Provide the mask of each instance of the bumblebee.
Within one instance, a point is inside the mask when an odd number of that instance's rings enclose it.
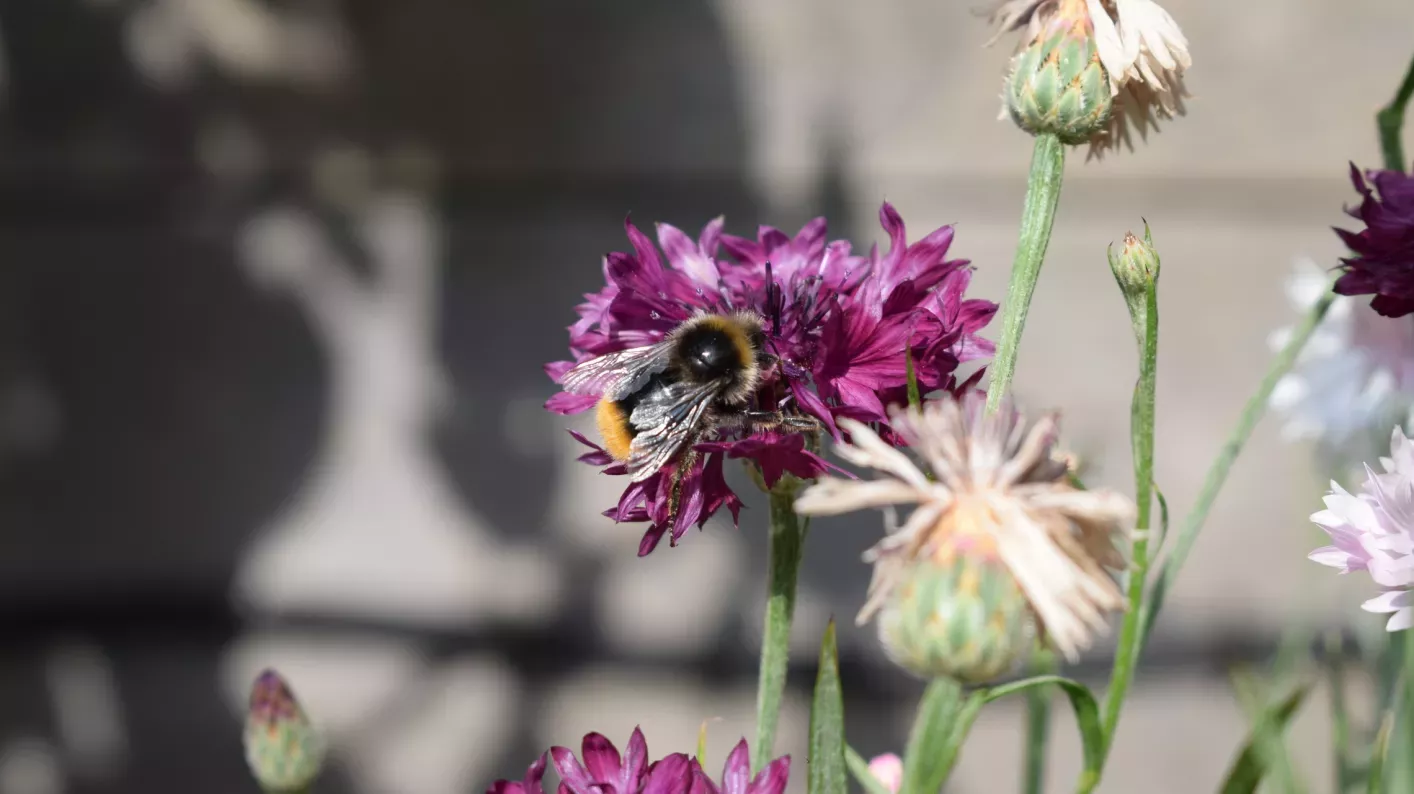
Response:
[[[566,392],[600,397],[595,416],[606,453],[625,465],[634,483],[647,479],[667,465],[676,463],[670,504],[675,510],[677,490],[683,474],[695,464],[694,444],[723,430],[783,428],[796,432],[818,430],[820,424],[811,417],[752,409],[749,403],[764,373],[773,363],[760,316],[747,310],[726,314],[699,314],[682,323],[658,343],[611,353],[582,362],[567,372],[561,384]]]

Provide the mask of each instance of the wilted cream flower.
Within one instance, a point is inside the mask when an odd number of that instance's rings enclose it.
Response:
[[[1025,30],[1019,52],[1041,45],[1051,31],[1061,28],[1073,29],[1083,21],[1094,36],[1096,51],[1107,75],[1114,102],[1108,125],[1089,139],[1091,157],[1122,144],[1132,151],[1131,126],[1145,139],[1150,129],[1157,130],[1157,118],[1169,119],[1185,114],[1183,100],[1190,96],[1182,79],[1192,62],[1186,38],[1173,18],[1153,0],[1003,0],[993,5],[989,20],[999,28],[990,45],[1006,32]],[[1003,117],[1008,116],[1004,101]]]
[[[881,641],[896,661],[901,651],[922,663],[924,655],[948,668],[950,663],[937,657],[940,647],[963,648],[1007,632],[1000,622],[1010,613],[1008,589],[1018,590],[1024,609],[1037,620],[1048,642],[1073,662],[1107,626],[1107,613],[1124,608],[1126,601],[1109,571],[1128,567],[1115,543],[1128,537],[1136,509],[1131,500],[1111,490],[1077,490],[1068,483],[1066,462],[1054,452],[1059,422],[1053,413],[1028,426],[1007,400],[992,416],[984,413],[985,394],[972,391],[960,399],[929,400],[921,409],[891,410],[892,429],[927,463],[932,479],[907,456],[858,421],[840,420],[853,443],[836,445],[836,452],[849,463],[883,472],[888,477],[871,481],[824,478],[803,492],[794,506],[801,514],[824,515],[903,504],[918,505],[901,527],[895,527],[863,557],[875,566],[868,599],[857,620],[863,624],[882,610],[884,619],[901,609],[927,616],[915,622],[895,620],[893,630],[881,623]],[[979,621],[973,632],[948,622],[963,619]],[[903,664],[916,672],[937,674],[930,664]],[[937,571],[956,571],[944,577],[953,589],[938,584]],[[985,602],[990,607],[968,611],[969,599]]]

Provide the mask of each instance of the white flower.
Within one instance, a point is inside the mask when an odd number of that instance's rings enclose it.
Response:
[[[1278,382],[1269,404],[1283,416],[1282,435],[1288,441],[1317,441],[1323,453],[1338,469],[1371,458],[1390,425],[1408,423],[1414,410],[1414,315],[1398,318],[1382,317],[1360,299],[1342,296],[1335,299],[1320,327],[1314,332],[1291,371]],[[1287,283],[1287,293],[1294,308],[1305,314],[1330,288],[1330,273],[1311,260],[1301,259]],[[1268,341],[1273,351],[1283,348],[1295,330],[1288,326],[1273,333]]]
[[[1391,456],[1380,460],[1384,474],[1366,468],[1367,477],[1358,494],[1351,494],[1332,481],[1332,490],[1324,499],[1327,508],[1312,515],[1311,519],[1331,536],[1333,544],[1313,551],[1309,556],[1311,560],[1347,573],[1364,570],[1384,592],[1361,605],[1366,611],[1392,614],[1386,626],[1389,632],[1407,629],[1414,625],[1414,597],[1410,591],[1414,584],[1414,446],[1397,427],[1391,435]]]
[[[804,492],[794,505],[800,514],[825,515],[903,504],[918,505],[901,528],[889,521],[889,534],[865,554],[864,561],[875,563],[874,579],[859,621],[866,622],[888,599],[903,572],[914,560],[967,558],[999,561],[1016,581],[1051,643],[1071,661],[1107,628],[1106,613],[1124,608],[1126,601],[1107,569],[1127,567],[1114,542],[1128,537],[1136,507],[1119,493],[1102,490],[1077,491],[1066,480],[1066,464],[1053,453],[1058,425],[1055,415],[1046,415],[1030,426],[1006,403],[993,415],[984,415],[985,394],[972,391],[959,400],[929,401],[921,409],[891,410],[890,426],[927,464],[935,479],[930,479],[906,454],[890,445],[863,424],[844,418],[839,425],[851,435],[852,443],[836,445],[836,452],[848,462],[887,474],[887,478],[871,481],[823,478]]]

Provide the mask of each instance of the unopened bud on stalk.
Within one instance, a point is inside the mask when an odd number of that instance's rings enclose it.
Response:
[[[908,561],[890,598],[884,603],[878,617],[879,638],[888,658],[907,670],[924,678],[949,677],[965,683],[984,683],[1006,674],[1030,650],[1033,622],[1025,594],[984,535],[964,532],[933,553]]]
[[[273,670],[266,670],[259,675],[252,688],[246,722],[244,739],[247,762],[252,774],[263,790],[269,794],[296,794],[306,791],[320,773],[323,760],[323,744],[284,679]]]
[[[1121,250],[1117,255],[1112,246],[1107,250],[1109,264],[1127,304],[1136,336],[1142,347],[1149,307],[1149,296],[1157,282],[1160,270],[1160,258],[1154,247],[1150,230],[1146,221],[1144,239],[1140,239],[1131,232],[1126,234]]]
[[[1007,80],[1004,99],[1007,112],[1016,124],[1032,135],[1053,134],[1066,144],[1073,145],[1085,142],[1108,128],[1113,107],[1113,93],[1108,75],[1100,59],[1092,29],[1083,1],[1062,0],[1059,9],[1039,36],[1013,59],[1012,70]]]

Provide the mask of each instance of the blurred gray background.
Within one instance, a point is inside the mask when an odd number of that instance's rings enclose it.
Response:
[[[497,777],[517,778],[540,750],[598,729],[620,743],[641,723],[655,755],[691,748],[705,719],[714,766],[751,726],[762,591],[764,503],[743,478],[742,530],[719,523],[641,561],[633,556],[641,529],[600,518],[622,485],[579,463],[564,421],[539,408],[553,390],[539,367],[562,356],[573,304],[600,283],[599,257],[624,247],[623,214],[695,230],[718,213],[738,235],[766,222],[790,231],[819,213],[859,249],[879,240],[878,204],[893,201],[915,238],[946,222],[958,225],[952,253],[977,265],[972,294],[1001,300],[1029,163],[1029,138],[995,116],[1010,40],[984,50],[991,32],[967,3],[938,0],[602,0],[595,2],[428,0],[4,0],[0,6],[0,601],[0,794],[249,791],[238,740],[246,687],[261,666],[279,666],[334,743],[320,793],[476,793]],[[1181,515],[1265,364],[1269,331],[1294,319],[1281,287],[1298,256],[1335,264],[1348,161],[1377,164],[1373,112],[1389,98],[1414,46],[1414,7],[1405,0],[1329,3],[1168,1],[1193,47],[1190,112],[1138,150],[1094,163],[1072,154],[1057,227],[1021,356],[1016,389],[1029,406],[1064,409],[1068,444],[1094,466],[1090,481],[1128,488],[1127,406],[1136,364],[1125,310],[1104,261],[1105,246],[1148,219],[1164,258],[1157,479]],[[1103,792],[1200,792],[1214,789],[1249,724],[1227,681],[1233,665],[1265,663],[1288,626],[1372,628],[1357,606],[1365,588],[1307,562],[1322,485],[1305,450],[1284,445],[1268,421],[1237,468],[1162,620],[1133,693]],[[866,754],[900,749],[921,684],[884,663],[869,630],[852,627],[869,573],[857,557],[880,532],[874,515],[818,522],[808,544],[796,633],[800,654],[778,748],[801,762],[791,790],[804,791],[804,743],[814,647],[830,614],[840,617],[850,741]],[[1018,700],[985,711],[949,791],[1016,790],[1023,705]],[[1292,741],[1319,791],[1331,777],[1323,709],[1309,708]],[[1056,707],[1051,789],[1067,790],[1080,764],[1070,713]],[[1101,685],[1111,650],[1102,645],[1073,674]]]

